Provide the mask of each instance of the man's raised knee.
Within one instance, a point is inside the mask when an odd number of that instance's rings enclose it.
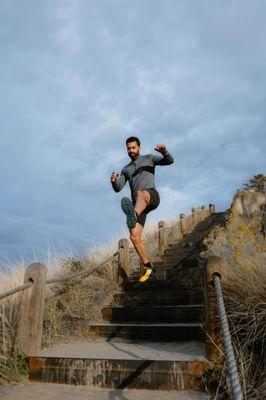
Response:
[[[142,197],[145,198],[145,197],[144,193],[140,190],[138,190],[136,194],[138,197]]]

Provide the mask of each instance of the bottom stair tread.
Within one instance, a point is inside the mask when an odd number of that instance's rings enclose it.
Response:
[[[202,341],[182,341],[178,342],[148,341],[130,341],[114,339],[108,341],[103,339],[89,340],[83,340],[64,343],[59,343],[48,349],[46,349],[40,352],[39,357],[75,358],[106,359],[128,359],[163,360],[168,361],[172,360],[187,361],[196,361],[205,360],[205,343]]]

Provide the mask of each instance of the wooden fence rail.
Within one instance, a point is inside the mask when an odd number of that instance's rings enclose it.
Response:
[[[118,256],[117,265],[117,281],[119,285],[123,285],[130,275],[129,242],[127,238],[121,238],[118,243],[118,250],[106,260],[95,267],[88,270],[65,274],[51,279],[46,279],[47,274],[47,270],[45,266],[39,263],[33,263],[26,269],[24,277],[24,284],[20,286],[0,294],[0,300],[12,295],[21,291],[22,295],[18,326],[17,343],[18,351],[22,354],[29,356],[34,356],[41,350],[41,344],[44,306],[45,290],[46,285],[65,282],[70,279],[79,279],[89,276],[102,267],[114,262],[117,255]],[[158,245],[159,253],[162,255],[169,244],[169,237],[168,233],[170,232],[175,241],[179,241],[186,237],[194,228],[198,223],[202,221],[210,215],[215,214],[215,206],[211,203],[207,209],[204,205],[198,208],[192,208],[190,215],[180,214],[177,222],[169,226],[163,221],[158,222]]]
[[[8,297],[23,290],[32,286],[32,282],[28,282],[28,283],[22,285],[15,288],[9,290],[0,294],[0,300]]]

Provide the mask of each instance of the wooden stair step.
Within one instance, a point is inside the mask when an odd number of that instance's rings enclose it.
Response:
[[[125,306],[142,305],[152,306],[153,305],[158,306],[173,305],[173,306],[177,305],[202,304],[204,299],[204,294],[202,288],[197,289],[192,290],[188,289],[176,291],[165,291],[147,290],[143,291],[121,292],[114,295],[112,304],[116,304]]]
[[[143,322],[189,322],[202,321],[203,319],[204,307],[201,303],[196,305],[162,306],[143,306],[121,307],[109,306],[102,309],[103,320],[114,323],[115,322],[130,322],[134,321]]]
[[[127,281],[124,286],[124,289],[126,292],[131,291],[142,291],[151,290],[151,289],[160,291],[161,290],[177,291],[186,289],[195,290],[193,289],[203,288],[202,284],[200,281],[194,282],[185,281],[179,282],[180,281],[173,279],[172,281],[171,279],[167,280],[165,279],[161,280],[157,280],[153,278],[151,279],[141,285],[137,283],[139,282],[133,281]]]
[[[202,329],[202,324],[198,322],[184,323],[136,323],[133,322],[129,323],[94,323],[84,330],[84,335],[106,337],[110,339],[116,337],[118,338],[123,337],[133,339],[160,340],[168,341],[177,340],[201,340],[204,336],[204,332]]]
[[[29,379],[32,381],[60,383],[65,383],[73,385],[82,385],[95,386],[99,388],[126,389],[125,388],[184,391],[185,390],[201,390],[203,387],[202,375],[207,369],[209,365],[208,361],[201,357],[192,361],[167,360],[131,359],[114,359],[104,358],[96,359],[83,357],[79,358],[30,357],[29,362]]]

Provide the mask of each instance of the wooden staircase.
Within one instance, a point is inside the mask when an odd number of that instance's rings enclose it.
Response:
[[[204,261],[199,254],[203,249],[202,240],[216,224],[224,224],[225,213],[218,213],[210,216],[198,224],[192,233],[188,234],[184,241],[168,247],[160,259],[153,262],[159,272],[151,280],[141,286],[136,283],[139,275],[135,272],[121,291],[115,294],[110,305],[102,308],[102,320],[87,327],[85,334],[87,338],[80,343],[78,348],[70,344],[43,352],[37,357],[30,357],[30,379],[36,381],[91,385],[103,388],[121,389],[126,388],[173,390],[203,392],[204,388],[203,374],[208,369],[209,363],[206,358],[204,322],[204,281],[203,277]]]

